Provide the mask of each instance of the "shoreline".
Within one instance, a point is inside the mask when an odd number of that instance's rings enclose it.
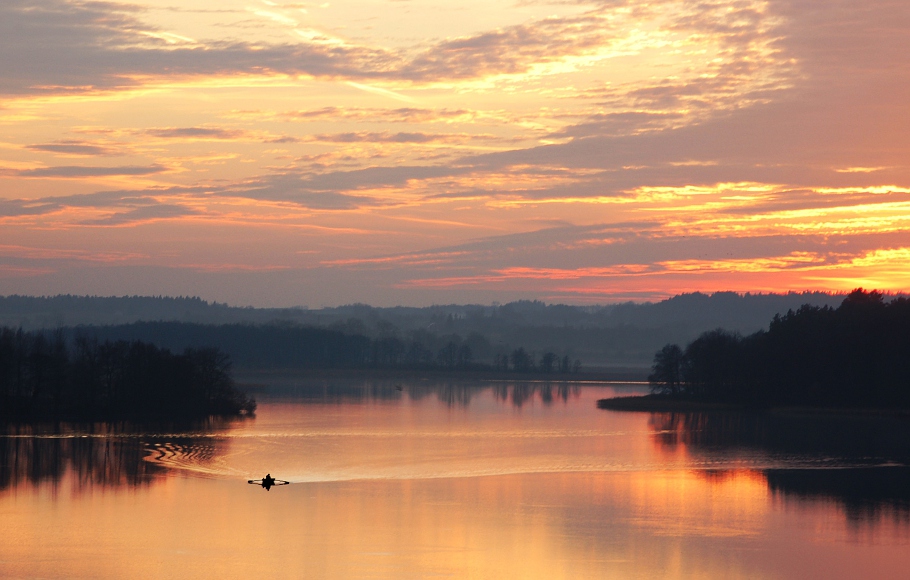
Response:
[[[671,398],[663,395],[650,395],[624,396],[600,399],[596,403],[598,409],[626,412],[645,412],[656,413],[679,412],[756,412],[795,417],[803,415],[828,415],[881,416],[910,418],[910,409],[807,407],[794,406],[782,407],[773,407],[766,409],[752,409],[739,405],[724,403]]]
[[[298,377],[304,379],[336,380],[341,379],[416,380],[510,381],[536,382],[597,383],[615,383],[648,385],[647,380],[639,368],[623,368],[601,369],[571,373],[544,373],[540,372],[522,373],[489,369],[407,369],[381,368],[331,369],[263,369],[235,368],[233,374],[238,387],[244,389],[261,385],[271,378]]]
[[[711,411],[738,411],[744,409],[739,406],[729,404],[681,399],[676,399],[659,395],[650,395],[623,396],[601,399],[597,400],[597,408],[616,411],[637,412],[688,412]]]

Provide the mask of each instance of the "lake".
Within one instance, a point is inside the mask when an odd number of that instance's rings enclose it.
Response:
[[[910,429],[907,418],[824,415],[678,414],[624,413],[596,409],[597,398],[645,391],[643,386],[528,382],[321,380],[275,377],[256,395],[260,405],[255,418],[188,425],[121,425],[8,427],[0,439],[0,517],[5,535],[0,547],[0,576],[7,578],[541,578],[901,578],[910,568]],[[246,483],[267,473],[292,483],[268,490]]]

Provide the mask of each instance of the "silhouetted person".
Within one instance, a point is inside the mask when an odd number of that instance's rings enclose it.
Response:
[[[262,480],[262,485],[268,492],[270,489],[270,487],[274,485],[276,480],[269,474],[267,474]]]

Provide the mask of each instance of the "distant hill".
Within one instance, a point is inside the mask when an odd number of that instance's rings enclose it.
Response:
[[[18,296],[0,297],[0,326],[20,327],[31,330],[63,327],[125,325],[137,322],[185,322],[210,325],[233,324],[310,326],[370,337],[418,338],[422,344],[446,343],[450,336],[473,343],[475,361],[492,361],[496,354],[519,346],[536,352],[550,351],[582,360],[585,366],[649,366],[655,351],[668,343],[688,343],[703,332],[720,327],[747,335],[766,327],[775,314],[784,314],[805,304],[837,307],[845,295],[824,293],[744,294],[721,292],[712,294],[691,293],[654,303],[628,303],[594,306],[549,305],[539,301],[521,301],[500,305],[449,305],[381,308],[358,304],[322,309],[233,307],[192,297],[106,297],[65,295],[48,297]]]

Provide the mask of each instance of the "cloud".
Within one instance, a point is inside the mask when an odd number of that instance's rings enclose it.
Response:
[[[0,5],[0,94],[13,95],[72,93],[128,89],[157,78],[208,76],[285,74],[344,79],[351,82],[388,81],[427,83],[529,73],[546,74],[542,67],[580,57],[595,61],[618,55],[638,53],[652,44],[666,42],[659,37],[635,36],[634,28],[623,28],[631,16],[610,12],[615,6],[603,5],[575,16],[553,17],[458,38],[445,39],[430,45],[390,49],[308,36],[296,44],[258,44],[236,41],[202,41],[198,44],[174,43],[168,34],[142,22],[140,9],[128,5],[98,2],[68,2],[64,0],[7,0]],[[658,3],[647,8],[636,6],[635,17],[678,19],[664,26],[668,29],[714,34],[728,44],[762,43],[769,33],[765,15],[755,15],[745,10],[730,14],[710,2],[684,3],[685,11],[664,9],[675,3]],[[737,60],[740,78],[748,72],[741,69],[747,61],[765,70],[770,62],[756,48]],[[725,19],[745,24],[719,26],[717,21]]]
[[[0,218],[7,217],[15,217],[41,215],[55,211],[62,206],[47,202],[16,199],[4,199],[0,201]]]
[[[117,176],[137,176],[157,174],[166,171],[166,167],[156,164],[145,166],[94,167],[82,166],[60,166],[31,169],[16,170],[6,173],[18,177],[43,178],[75,178]]]
[[[275,179],[302,191],[321,192],[355,191],[359,189],[378,188],[403,185],[412,180],[430,179],[437,177],[446,177],[463,174],[472,170],[468,167],[455,167],[419,166],[410,165],[394,167],[373,167],[348,171],[333,171],[321,174],[302,175],[292,174],[266,178],[270,180]]]
[[[206,140],[235,139],[246,135],[246,131],[219,128],[199,127],[182,127],[180,128],[165,128],[149,129],[143,132],[151,136],[167,139],[195,139]]]
[[[293,173],[263,176],[217,190],[216,194],[224,196],[232,196],[271,201],[287,202],[311,209],[326,210],[342,210],[377,204],[377,201],[369,197],[340,193],[325,187],[313,187],[313,179]]]
[[[593,136],[616,136],[629,135],[666,128],[685,119],[685,114],[677,112],[651,112],[638,110],[632,111],[587,115],[581,123],[575,124],[551,133],[545,136],[549,139],[581,138]]]
[[[883,247],[902,247],[907,244],[899,232],[848,235],[835,245],[828,235],[810,233],[799,236],[742,236],[724,239],[707,237],[667,234],[659,222],[629,222],[624,224],[601,224],[590,226],[563,226],[519,234],[492,237],[471,242],[424,251],[380,256],[367,259],[324,262],[327,267],[348,269],[399,270],[401,287],[453,287],[467,285],[487,286],[523,280],[559,281],[626,278],[659,279],[669,274],[696,277],[707,272],[731,274],[745,273],[764,274],[788,270],[804,271],[833,268],[840,264],[848,264]]]
[[[346,210],[378,205],[380,201],[371,197],[339,192],[332,189],[328,182],[320,182],[318,176],[295,173],[272,173],[232,183],[190,186],[156,187],[140,190],[119,190],[64,196],[52,196],[34,199],[0,199],[0,216],[9,218],[46,215],[70,209],[80,209],[111,214],[103,217],[79,221],[80,225],[118,225],[153,219],[166,219],[199,214],[191,205],[207,205],[215,198],[240,198],[293,204],[303,208],[321,210]],[[336,182],[344,181],[345,175],[335,176]],[[183,200],[192,204],[178,203],[174,200]]]
[[[202,194],[206,190],[201,187],[170,187],[166,188],[150,188],[143,190],[119,190],[103,191],[90,194],[83,194],[47,197],[35,200],[37,202],[62,207],[105,208],[114,207],[130,207],[154,205],[158,203],[157,198],[172,197],[182,195]]]
[[[17,245],[0,245],[0,257],[9,262],[16,262],[27,263],[37,261],[59,261],[72,260],[94,262],[120,262],[137,259],[146,258],[147,255],[128,252],[92,252],[83,250],[25,246]]]
[[[498,139],[492,135],[472,133],[444,133],[408,132],[376,132],[361,131],[353,132],[314,135],[295,139],[298,142],[357,143],[361,142],[374,143],[459,143],[475,140],[487,141]]]
[[[175,46],[149,32],[158,32],[141,21],[138,8],[129,5],[100,2],[68,2],[64,0],[5,0],[0,6],[0,94],[13,95],[75,93],[132,88],[139,85],[149,77],[167,77],[244,74],[306,74],[320,76],[376,76],[393,69],[399,58],[385,50],[354,46],[329,46],[314,44],[257,45],[248,43],[216,41],[202,46]]]
[[[39,144],[26,146],[25,148],[33,151],[54,153],[58,154],[82,156],[108,156],[119,155],[118,151],[106,145],[79,140],[60,140],[49,143]]]
[[[201,213],[197,210],[183,205],[162,203],[138,208],[123,212],[118,212],[103,218],[82,221],[80,225],[108,226],[131,225],[138,223],[196,215]]]
[[[37,216],[50,214],[71,208],[103,211],[126,209],[126,213],[140,209],[154,213],[154,210],[146,209],[168,204],[161,202],[158,198],[199,195],[205,192],[204,188],[182,187],[172,187],[168,188],[152,188],[140,191],[121,190],[62,196],[52,196],[35,199],[0,199],[0,218],[7,217]],[[164,217],[168,210],[163,210],[159,217]]]
[[[318,109],[287,111],[275,114],[280,118],[304,121],[316,121],[327,120],[336,121],[340,119],[355,121],[387,122],[394,123],[424,123],[440,121],[463,120],[468,121],[477,117],[478,112],[465,109],[432,109],[409,107],[390,109],[351,107],[324,107]]]
[[[280,217],[296,227],[356,227],[366,244],[328,243],[322,271],[367,273],[344,279],[380,281],[385,290],[490,288],[486,299],[498,299],[495,288],[578,296],[618,289],[643,293],[693,287],[810,284],[814,275],[828,284],[836,268],[882,268],[892,257],[901,268],[910,211],[910,59],[910,6],[904,1],[767,0],[579,3],[583,12],[392,49],[315,36],[296,45],[225,41],[177,42],[143,22],[143,11],[124,5],[41,0],[0,2],[0,94],[19,95],[113,91],[171,79],[239,75],[299,75],[396,88],[424,84],[426,102],[473,103],[449,108],[363,108],[338,106],[286,111],[233,111],[240,123],[299,121],[295,136],[209,125],[211,116],[180,125],[125,130],[102,137],[152,142],[148,160],[121,167],[49,167],[4,169],[3,177],[89,177],[151,175],[167,171],[169,142],[247,139],[271,143],[342,144],[278,148],[289,166],[260,170],[252,146],[230,174],[202,173],[193,186],[0,201],[0,215],[15,223],[58,221],[68,226],[114,226],[198,216],[242,236],[245,220]],[[529,121],[547,145],[493,153],[421,163],[423,152],[455,149],[430,146],[491,137],[467,133],[486,123],[508,127]],[[60,139],[26,146],[34,154],[101,156],[117,150],[109,143]],[[462,232],[526,231],[452,244],[452,229]],[[600,84],[578,71],[596,65]],[[458,124],[453,130],[411,126],[416,124]],[[279,246],[270,238],[249,253]],[[514,110],[477,111],[475,104]],[[543,75],[567,74],[545,84]],[[640,14],[639,30],[629,28]],[[31,182],[35,188],[60,185]]]
[[[303,139],[297,137],[289,136],[281,136],[283,137],[269,138],[265,140],[266,143],[281,144],[299,143]]]

